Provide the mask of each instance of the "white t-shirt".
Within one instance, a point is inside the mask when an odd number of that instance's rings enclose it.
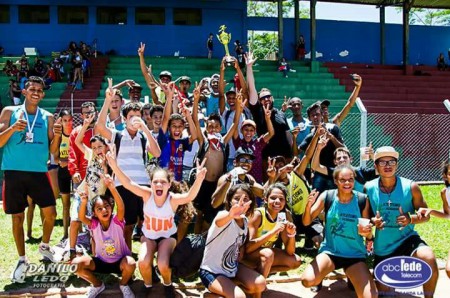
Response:
[[[238,269],[239,252],[242,245],[244,245],[248,232],[248,228],[247,219],[244,220],[244,227],[241,229],[234,219],[229,223],[219,228],[216,224],[217,215],[208,232],[206,243],[208,244],[205,248],[204,254],[200,268],[211,272],[215,274],[221,274],[230,278],[235,277]],[[221,211],[217,214],[219,215],[228,211]]]

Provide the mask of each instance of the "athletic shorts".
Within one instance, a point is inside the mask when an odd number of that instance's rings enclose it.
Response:
[[[351,258],[341,257],[333,255],[326,253],[326,254],[331,260],[334,263],[335,269],[336,270],[343,268],[345,270],[344,271],[348,268],[360,262],[361,262],[365,263],[366,259],[364,258]]]
[[[35,172],[21,171],[8,170],[4,171],[3,194],[3,208],[6,214],[18,214],[24,212],[28,205],[27,196],[30,196],[35,204],[42,208],[56,205],[56,203],[51,185],[50,179],[47,172]]]
[[[323,226],[319,219],[317,218],[313,219],[310,225],[306,226],[303,225],[302,219],[302,215],[299,215],[293,214],[293,223],[295,224],[296,228],[296,233],[299,234],[305,234],[305,238],[307,239],[311,239],[317,236],[321,235],[322,231],[323,231]]]
[[[133,225],[137,223],[138,217],[142,220],[144,219],[143,208],[143,199],[130,191],[121,185],[116,187],[116,188],[122,199],[124,203],[125,207],[125,221],[126,225]]]
[[[120,268],[121,259],[113,263],[108,263],[96,257],[92,257],[93,261],[95,265],[95,267],[94,272],[107,274],[112,273],[121,274],[122,270]]]
[[[424,246],[428,246],[425,241],[421,239],[422,238],[418,235],[413,235],[411,236],[405,240],[403,242],[394,252],[388,255],[384,256],[375,255],[374,258],[374,268],[380,263],[384,260],[385,260],[392,257],[399,256],[411,256],[415,253],[418,248]]]
[[[173,234],[167,238],[165,237],[160,237],[156,239],[154,239],[146,238],[152,241],[155,241],[157,246],[158,246],[161,241],[165,239],[172,238],[176,240],[177,240],[177,233],[175,233]],[[145,237],[144,235],[143,237]]]
[[[213,195],[217,187],[217,181],[213,182],[208,181],[204,180],[201,186],[197,196],[194,201],[194,207],[199,210],[203,213],[203,218],[207,223],[211,223],[217,214],[220,208],[214,209],[211,204],[212,199],[212,195]]]
[[[59,167],[58,170],[58,183],[60,191],[63,194],[70,194],[71,192],[71,184],[72,180],[68,167]]]
[[[81,198],[77,192],[75,192],[73,196],[73,198],[70,209],[70,220],[73,221],[80,221],[79,218],[78,213],[79,215],[79,210],[81,203]],[[93,200],[89,200],[86,207],[86,216],[91,217],[92,215],[92,204]]]

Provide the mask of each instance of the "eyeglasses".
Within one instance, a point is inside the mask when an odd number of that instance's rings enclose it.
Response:
[[[355,179],[353,178],[349,178],[351,179],[338,179],[338,182],[341,184],[345,184],[346,182],[353,183],[354,183]]]
[[[272,95],[267,95],[263,97],[260,97],[259,100],[262,101],[270,98]]]
[[[249,158],[241,157],[242,158],[238,158],[237,161],[239,163],[245,163],[252,164],[253,162],[253,160]]]
[[[397,164],[397,160],[393,159],[391,160],[381,160],[374,162],[378,165],[382,167],[385,167],[387,165],[392,166],[396,166]]]

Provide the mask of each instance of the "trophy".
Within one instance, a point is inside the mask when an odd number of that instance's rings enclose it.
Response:
[[[229,52],[228,45],[231,40],[231,33],[229,33],[225,32],[226,28],[226,26],[225,25],[221,25],[219,29],[219,33],[220,34],[216,35],[219,41],[219,42],[223,44],[225,49],[225,56],[226,66],[228,66],[228,67],[233,65],[235,61],[235,58],[231,56]]]

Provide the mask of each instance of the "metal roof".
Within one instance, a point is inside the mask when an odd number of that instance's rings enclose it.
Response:
[[[405,0],[317,0],[323,2],[344,3],[359,4],[363,4],[381,6],[402,6]],[[418,8],[446,9],[450,9],[450,0],[413,0],[412,6]]]

